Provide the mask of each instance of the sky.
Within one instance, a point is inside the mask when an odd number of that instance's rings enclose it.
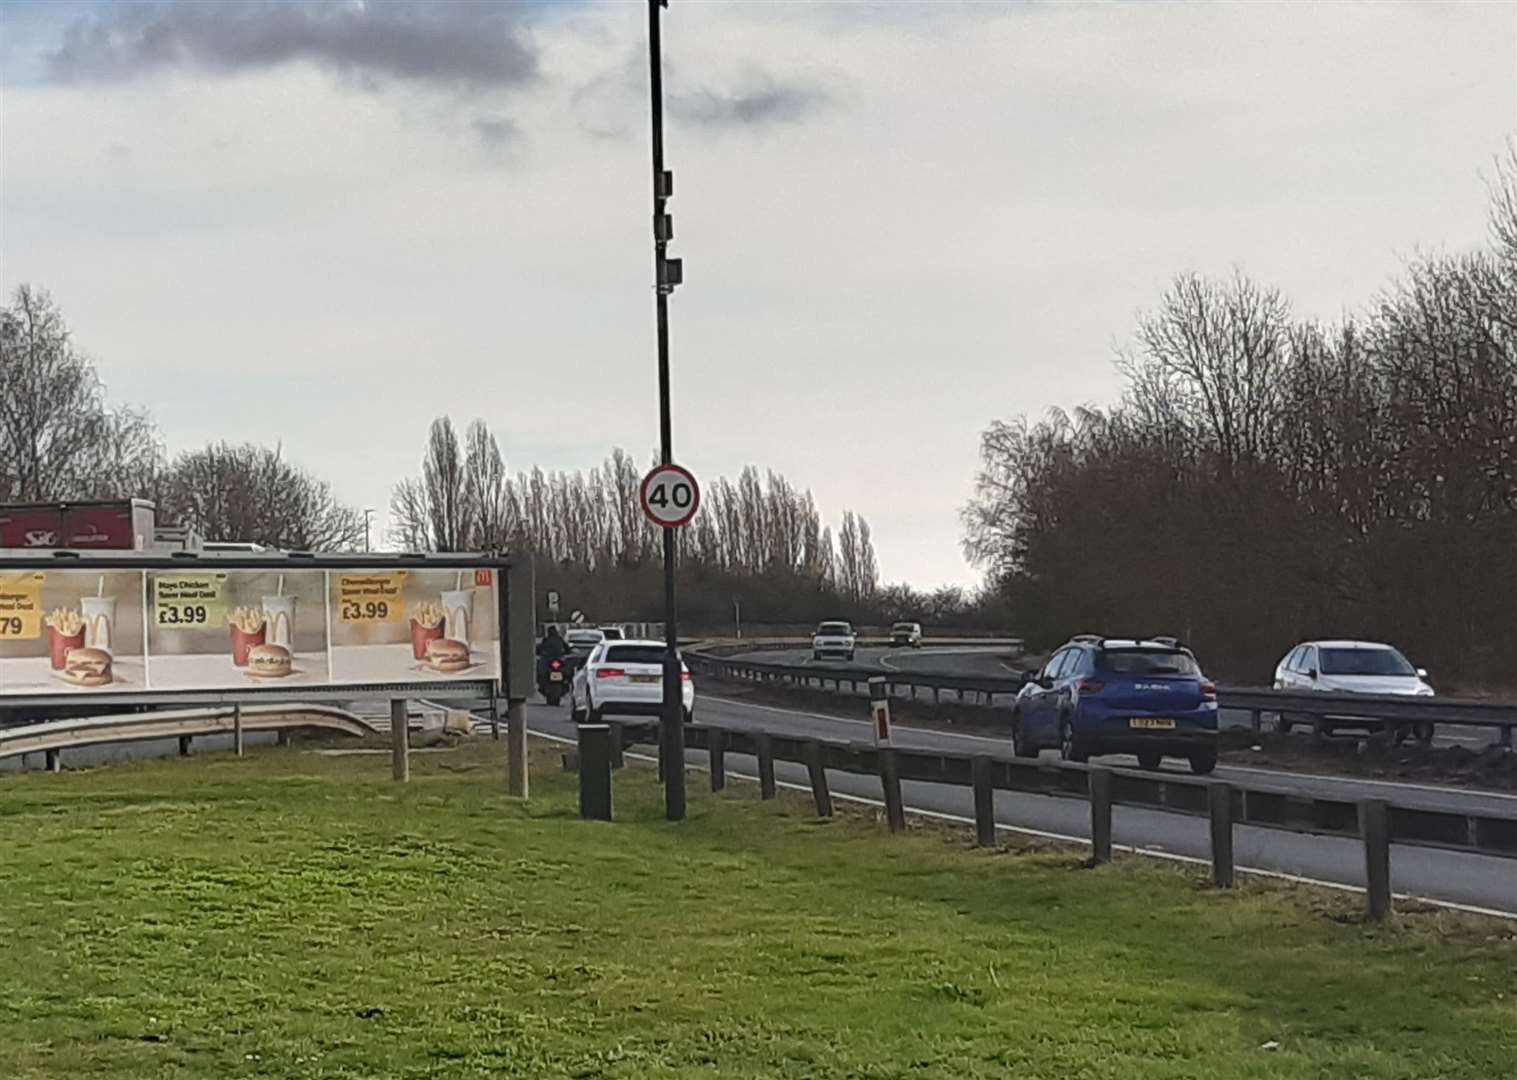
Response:
[[[1112,358],[1175,273],[1248,274],[1282,288],[1301,316],[1329,320],[1363,308],[1419,252],[1471,249],[1485,242],[1485,177],[1517,123],[1517,4],[844,4],[674,0],[664,16],[667,163],[676,173],[673,254],[685,259],[685,282],[670,302],[675,458],[708,481],[755,463],[812,490],[831,525],[849,508],[871,521],[883,577],[924,587],[979,580],[961,555],[958,513],[972,492],[980,432],[993,420],[1116,401],[1122,391]],[[385,511],[393,482],[418,471],[426,426],[437,415],[489,423],[512,468],[587,469],[619,445],[645,461],[658,444],[645,10],[643,3],[246,2],[163,3],[3,0],[0,4],[0,288],[27,282],[49,289],[117,402],[147,406],[173,452],[216,440],[276,442],[354,505]]]

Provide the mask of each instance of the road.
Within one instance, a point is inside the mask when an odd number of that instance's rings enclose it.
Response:
[[[733,655],[733,659],[806,666],[837,667],[854,667],[866,673],[898,672],[991,678],[1012,678],[1021,670],[1010,660],[1006,648],[954,646],[936,647],[925,645],[921,649],[859,648],[852,664],[836,660],[814,661],[810,648],[765,650]],[[1442,747],[1460,746],[1475,751],[1483,750],[1499,741],[1499,732],[1493,729],[1440,724],[1432,745]],[[1252,729],[1252,715],[1246,710],[1222,709],[1218,721],[1223,729]]]
[[[1517,917],[1517,861],[1396,844],[1392,851],[1393,884],[1397,892]],[[1363,849],[1358,841],[1240,825],[1235,838],[1237,865],[1339,886],[1363,887]],[[1448,809],[1517,815],[1517,796],[1344,778],[1310,776],[1260,769],[1218,766],[1216,777],[1302,792],[1330,793],[1336,797],[1377,797]],[[868,723],[702,695],[697,704],[699,722],[737,729],[756,729],[843,740],[867,739]],[[1159,855],[1210,860],[1208,825],[1206,819],[1142,808],[1118,807],[1113,811],[1115,843]],[[1082,842],[1089,839],[1089,809],[1083,800],[1022,793],[996,792],[996,818],[1003,827]],[[1005,739],[897,727],[897,742],[904,747],[1008,755]],[[927,783],[905,783],[902,788],[909,808],[973,819],[970,789]],[[575,736],[564,709],[535,704],[529,709],[529,727],[568,740]],[[877,779],[832,771],[828,777],[834,793],[878,800]],[[806,785],[805,767],[777,762],[777,777],[783,782]],[[755,775],[756,764],[744,755],[729,755],[728,774]],[[691,765],[704,765],[704,752],[690,752]]]

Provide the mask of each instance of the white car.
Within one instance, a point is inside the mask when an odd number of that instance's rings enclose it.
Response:
[[[656,718],[661,714],[663,699],[662,673],[665,643],[648,640],[608,640],[600,643],[593,649],[585,663],[575,674],[570,691],[570,711],[573,722],[599,722],[607,716],[636,716]],[[689,671],[682,662],[682,704],[687,722],[693,718],[695,692]]]
[[[856,637],[850,622],[838,620],[839,621],[825,621],[819,624],[813,638],[813,659],[819,661],[831,656],[850,661],[854,661],[856,648]]]
[[[1281,690],[1431,696],[1436,692],[1426,681],[1427,671],[1413,666],[1400,651],[1387,644],[1346,640],[1324,640],[1301,643],[1282,659],[1275,669],[1274,687]],[[1335,726],[1380,730],[1384,725],[1378,719],[1347,716],[1322,718],[1322,734],[1330,734]],[[1280,731],[1288,732],[1295,722],[1310,722],[1310,718],[1295,717],[1282,713],[1279,720]],[[1421,741],[1431,741],[1433,724],[1414,724],[1414,732]]]
[[[920,623],[911,622],[896,622],[891,626],[890,641],[891,647],[902,647],[921,648],[923,633]]]

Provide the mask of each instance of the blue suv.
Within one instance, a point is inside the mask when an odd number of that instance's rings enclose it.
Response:
[[[1107,639],[1084,634],[1057,650],[1038,673],[1027,673],[1014,706],[1012,724],[1014,753],[1034,757],[1042,748],[1058,748],[1065,760],[1083,762],[1095,754],[1134,753],[1143,769],[1157,769],[1164,755],[1185,757],[1196,774],[1211,773],[1217,762],[1218,707],[1215,684],[1205,678],[1192,653],[1173,639]]]

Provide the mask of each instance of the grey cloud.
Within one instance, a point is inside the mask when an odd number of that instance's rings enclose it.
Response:
[[[779,81],[768,75],[752,76],[739,88],[728,91],[705,89],[672,94],[668,101],[668,110],[677,119],[708,128],[758,128],[800,122],[829,105],[833,99],[831,92],[817,84],[800,81]]]
[[[471,127],[487,149],[504,149],[516,141],[520,134],[519,126],[508,117],[493,115],[483,115],[472,119]]]
[[[755,129],[801,122],[835,102],[835,93],[818,83],[799,79],[781,79],[764,72],[750,71],[729,88],[700,87],[686,90],[687,81],[678,65],[665,61],[666,109],[673,119],[714,131],[726,129]],[[646,118],[648,85],[647,62],[640,52],[634,52],[620,65],[606,71],[576,89],[571,99],[582,130],[595,137],[621,138],[640,128]]]
[[[530,84],[538,75],[538,54],[525,29],[525,5],[454,0],[222,0],[218,3],[119,3],[78,18],[66,28],[61,47],[45,56],[47,77],[56,81],[125,81],[160,69],[191,68],[226,74],[304,61],[369,81],[399,80],[457,86],[502,88]]]

